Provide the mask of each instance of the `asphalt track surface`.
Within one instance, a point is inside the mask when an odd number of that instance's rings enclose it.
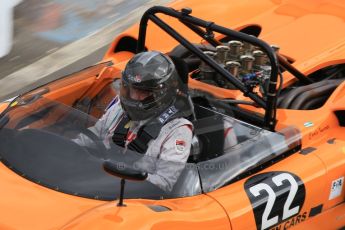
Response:
[[[62,36],[56,32],[48,34],[40,34],[51,38],[40,41],[35,41],[36,38],[27,35],[15,37],[14,47],[11,53],[4,58],[0,58],[0,101],[3,101],[34,88],[38,86],[66,75],[75,72],[100,61],[112,40],[119,34],[134,23],[139,21],[141,14],[148,8],[154,5],[165,5],[172,0],[151,0],[147,1],[121,0],[111,0],[107,2],[115,1],[116,12],[111,14],[105,14],[108,20],[102,23],[107,25],[100,28],[95,23],[90,25],[88,29],[85,29],[78,35],[83,37]],[[19,44],[28,49],[24,51],[17,45]],[[74,29],[66,27],[66,30]],[[65,0],[55,0],[59,2]]]

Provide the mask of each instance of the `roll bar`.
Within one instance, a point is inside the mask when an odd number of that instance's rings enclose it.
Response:
[[[268,44],[257,38],[246,34],[223,27],[212,22],[206,21],[190,15],[192,10],[188,8],[185,8],[180,11],[175,10],[171,8],[160,6],[155,6],[148,9],[141,18],[137,46],[137,52],[141,52],[145,50],[146,31],[149,19],[191,52],[217,71],[221,75],[231,82],[236,87],[246,96],[252,99],[256,104],[265,109],[265,114],[262,122],[265,129],[274,131],[276,123],[276,110],[278,67],[278,61],[275,52]],[[157,16],[158,13],[164,14],[177,19],[184,24],[201,37],[214,46],[221,44],[213,38],[213,32],[217,32],[230,37],[247,42],[259,47],[266,52],[268,58],[271,64],[271,73],[266,100],[245,87],[243,83],[218,64],[171,27]]]

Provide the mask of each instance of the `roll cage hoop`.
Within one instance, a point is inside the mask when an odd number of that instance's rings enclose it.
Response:
[[[276,111],[277,89],[277,81],[279,68],[278,59],[281,60],[280,54],[277,56],[273,49],[265,42],[253,36],[223,27],[212,22],[206,21],[190,15],[192,11],[190,8],[185,8],[180,11],[175,10],[171,8],[160,6],[155,6],[148,9],[141,18],[137,46],[137,53],[141,52],[145,50],[145,44],[147,25],[149,20],[150,20],[199,58],[210,66],[222,76],[228,80],[246,96],[252,99],[258,106],[262,107],[265,111],[264,118],[261,117],[261,121],[263,128],[272,131],[274,131],[276,123]],[[177,19],[202,38],[214,46],[222,44],[213,37],[213,32],[217,32],[235,39],[241,40],[252,44],[260,48],[265,51],[271,64],[271,73],[266,100],[255,93],[250,91],[243,83],[218,64],[190,42],[156,15],[158,13],[164,14]],[[284,68],[295,75],[300,80],[305,83],[309,83],[311,81],[287,62],[281,63]]]

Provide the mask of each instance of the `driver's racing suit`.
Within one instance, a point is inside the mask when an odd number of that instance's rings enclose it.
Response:
[[[149,174],[147,180],[159,187],[165,191],[171,191],[181,172],[187,160],[190,153],[191,145],[193,134],[193,127],[191,122],[184,118],[176,118],[163,125],[157,138],[150,140],[145,156],[152,157],[153,159],[157,159],[155,167],[156,167],[154,174]],[[110,148],[114,131],[119,124],[124,112],[119,101],[118,97],[116,97],[107,109],[105,114],[97,121],[95,125],[89,128],[89,129],[102,140],[107,148]],[[139,122],[131,122],[126,140],[126,146],[135,139],[138,131],[142,125],[146,125],[144,120]],[[85,146],[92,146],[94,143],[89,137],[81,133],[74,141],[79,144]]]

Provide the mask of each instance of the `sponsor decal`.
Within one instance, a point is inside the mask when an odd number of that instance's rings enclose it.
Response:
[[[341,195],[342,190],[344,182],[344,177],[342,177],[332,181],[330,191],[329,200],[331,200]]]
[[[185,141],[183,140],[175,140],[175,148],[178,153],[183,153],[185,151],[186,145]]]
[[[307,216],[307,213],[300,214],[300,212],[304,203],[306,193],[304,184],[299,177],[289,172],[279,171],[271,172],[258,174],[250,178],[245,182],[244,187],[247,194],[252,205],[257,229],[263,230],[268,229],[286,229],[281,226],[283,225],[276,226],[284,222],[287,225],[292,226],[305,220]]]
[[[279,225],[273,228],[270,229],[272,230],[285,230],[295,226],[304,221],[307,219],[308,214],[307,212],[303,212],[303,213],[296,216],[290,219],[282,224]]]
[[[178,111],[175,106],[172,106],[170,107],[161,114],[158,119],[160,123],[164,124],[168,119],[178,112]]]
[[[305,122],[304,125],[306,127],[310,127],[314,126],[313,122]]]
[[[330,127],[331,126],[327,125],[323,127],[318,127],[318,128],[309,133],[309,139],[312,139],[317,137],[317,136],[330,129]]]

